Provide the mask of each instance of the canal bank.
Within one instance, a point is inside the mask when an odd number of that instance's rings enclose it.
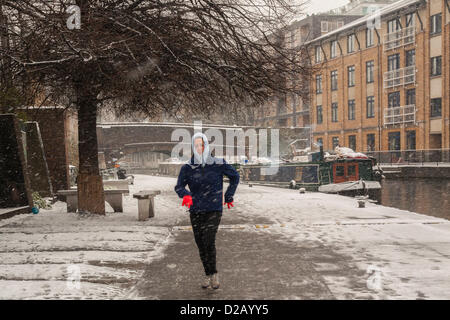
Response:
[[[440,178],[438,179],[446,178],[450,179],[450,163],[441,163],[439,164],[410,165],[380,165],[380,169],[381,168],[386,179],[411,178]]]

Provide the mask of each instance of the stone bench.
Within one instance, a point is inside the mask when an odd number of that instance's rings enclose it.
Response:
[[[108,190],[112,189],[117,190],[128,190],[128,192],[123,195],[129,195],[129,182],[126,180],[103,180],[103,182],[104,190]]]
[[[130,191],[127,189],[108,189],[104,191],[105,197],[105,201],[109,203],[115,212],[123,212],[123,200],[122,194],[126,194]],[[69,190],[59,190],[56,194],[66,197],[67,209],[68,212],[77,212],[78,208],[78,196],[77,189],[73,189]]]
[[[138,220],[140,221],[144,221],[148,219],[149,218],[154,217],[154,197],[157,195],[161,194],[161,190],[144,190],[137,193],[133,194],[133,198],[139,199],[138,200]]]

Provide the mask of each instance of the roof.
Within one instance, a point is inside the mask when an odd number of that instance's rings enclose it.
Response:
[[[113,127],[161,127],[182,128],[194,128],[194,124],[186,123],[181,123],[159,122],[103,122],[101,123],[97,123],[97,127],[99,127],[107,129]],[[245,128],[256,128],[253,126],[231,126],[212,124],[202,124],[198,126],[203,129],[213,128],[227,130],[242,130]]]
[[[424,2],[424,0],[401,0],[386,6],[378,11],[372,14],[364,16],[349,23],[341,27],[324,35],[307,42],[304,44],[308,44],[316,42],[340,33],[353,28],[364,24],[378,16],[382,17],[387,15],[400,9],[406,7],[419,3]]]

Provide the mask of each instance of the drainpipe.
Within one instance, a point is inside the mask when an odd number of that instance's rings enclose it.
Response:
[[[384,83],[382,75],[382,60],[380,52],[381,49],[382,51],[381,41],[381,37],[376,28],[374,28],[376,34],[378,39],[378,48],[377,52],[378,58],[378,99],[377,103],[378,105],[378,143],[379,147],[378,148],[379,154],[381,154],[381,138],[382,134],[381,123],[381,118],[382,116],[381,109],[383,99],[380,90]],[[379,157],[378,161],[379,163],[381,159]]]

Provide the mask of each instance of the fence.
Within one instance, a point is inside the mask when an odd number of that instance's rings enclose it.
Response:
[[[426,150],[405,150],[383,151],[373,151],[363,152],[367,155],[376,158],[378,164],[397,165],[410,165],[408,164],[417,165],[437,165],[437,166],[441,165],[446,164],[450,165],[450,149],[430,149]]]

